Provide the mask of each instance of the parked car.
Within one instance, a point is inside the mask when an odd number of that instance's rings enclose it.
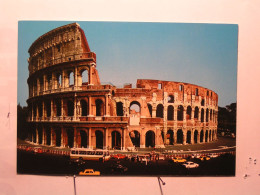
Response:
[[[189,168],[187,169],[191,168],[195,168],[199,167],[199,164],[189,161],[188,161],[182,165],[186,167],[184,168]]]
[[[211,154],[209,155],[208,156],[208,157],[213,158],[219,157],[218,156],[218,154]]]
[[[89,175],[96,176],[100,175],[100,172],[99,171],[95,171],[92,169],[85,169],[85,170],[80,172],[79,175]]]
[[[186,159],[179,157],[176,157],[172,158],[173,162],[178,163],[183,163],[187,161]]]
[[[125,159],[126,157],[126,155],[120,154],[116,154],[112,155],[112,158],[119,159]]]

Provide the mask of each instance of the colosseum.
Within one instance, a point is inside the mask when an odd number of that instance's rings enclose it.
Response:
[[[134,147],[143,148],[147,147],[164,148],[165,146],[181,144],[191,144],[211,142],[217,139],[217,129],[218,95],[210,89],[187,83],[179,82],[156,80],[138,79],[134,89],[130,83],[119,88],[111,84],[101,84],[96,65],[96,54],[91,51],[86,38],[84,32],[77,23],[72,23],[50,31],[36,39],[28,50],[30,56],[28,60],[29,66],[29,77],[27,81],[29,88],[29,97],[27,101],[29,112],[28,122],[30,123],[30,138],[35,144],[59,147],[76,147],[109,149],[114,148],[123,150]]]

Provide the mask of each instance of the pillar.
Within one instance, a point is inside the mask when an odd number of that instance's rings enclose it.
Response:
[[[185,106],[183,106],[183,122],[186,122],[186,117],[187,107]]]
[[[109,132],[108,128],[104,128],[105,140],[104,148],[105,147],[104,149],[107,149],[109,145],[108,140],[108,136]]]
[[[105,96],[105,116],[109,116],[109,111],[108,113],[109,109],[109,105],[108,100],[109,102],[108,95],[107,93]]]
[[[88,101],[89,99],[88,103],[89,102],[88,106],[90,107],[88,108],[89,110],[89,115],[87,116],[93,116],[92,109],[92,99],[89,95]]]
[[[174,144],[178,143],[177,142],[177,129],[174,129]]]
[[[144,129],[141,129],[140,138],[140,148],[145,148],[145,136]]]
[[[176,106],[174,106],[174,121],[177,121],[177,113],[178,107]]]
[[[122,135],[123,133],[122,138],[122,143],[121,141],[122,150],[125,150],[125,146],[126,142],[125,144],[126,140],[126,129],[122,128]]]
[[[65,127],[61,126],[61,147],[65,147],[64,135],[65,133],[64,132],[64,128]]]
[[[194,122],[194,117],[195,111],[195,107],[190,108],[192,109],[191,112],[191,122]]]
[[[186,129],[182,129],[183,133],[183,145],[186,145],[187,137],[187,133]]]
[[[191,129],[191,144],[194,144],[194,129]]]
[[[77,138],[77,129],[78,128],[74,127],[74,140],[73,147],[77,147],[76,148],[78,147]]]

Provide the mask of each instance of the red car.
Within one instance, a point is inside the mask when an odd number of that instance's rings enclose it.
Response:
[[[125,155],[121,154],[116,154],[112,155],[112,158],[119,159],[125,159],[127,157]]]

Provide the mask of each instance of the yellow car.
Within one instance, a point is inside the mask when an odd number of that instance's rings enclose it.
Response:
[[[95,171],[92,169],[85,169],[85,170],[80,172],[79,175],[91,175],[96,176],[100,175],[100,172],[99,171]]]
[[[182,163],[186,162],[186,159],[179,157],[176,157],[172,158],[173,162],[178,163]]]

